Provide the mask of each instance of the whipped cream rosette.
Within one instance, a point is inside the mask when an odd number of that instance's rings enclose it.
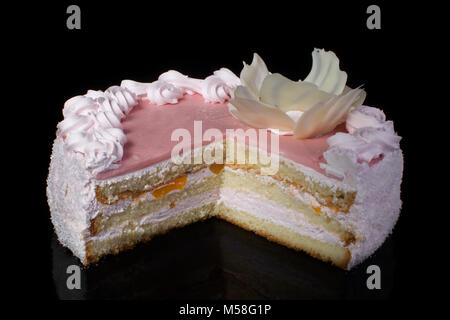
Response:
[[[216,71],[210,76],[204,79],[191,78],[177,71],[173,70],[168,71],[160,75],[157,81],[150,83],[143,83],[130,80],[123,80],[120,86],[128,89],[138,95],[146,95],[145,99],[157,105],[171,104],[175,104],[186,94],[191,95],[195,93],[202,95],[205,101],[213,103],[223,103],[230,98],[230,94],[231,90],[240,84],[240,79],[227,68],[222,68]]]
[[[126,136],[122,130],[121,119],[125,118],[135,105],[139,104],[137,98],[129,89],[113,86],[104,91],[98,91],[90,90],[84,95],[76,96],[66,101],[63,111],[64,120],[59,123],[57,134],[63,138],[65,142],[65,149],[84,155],[86,168],[91,170],[95,174],[110,169],[118,167],[117,162],[121,160],[124,152],[123,147],[126,141]]]
[[[123,80],[120,86],[113,86],[104,91],[98,90],[90,90],[84,95],[80,95],[67,100],[63,110],[64,120],[59,123],[57,135],[63,138],[66,149],[83,155],[86,167],[95,174],[118,167],[124,153],[124,148],[127,138],[123,131],[121,123],[142,98],[156,105],[175,104],[186,94],[192,95],[196,93],[201,94],[206,102],[215,103],[225,103],[230,97],[232,89],[240,85],[240,79],[228,69],[222,68],[205,79],[197,79],[188,77],[176,71],[171,70],[160,75],[157,81],[146,83],[129,80]]]

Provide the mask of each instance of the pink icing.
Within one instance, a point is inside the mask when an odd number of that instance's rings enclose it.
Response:
[[[251,128],[229,114],[227,104],[205,102],[201,95],[195,94],[191,96],[186,94],[175,106],[170,104],[158,106],[143,100],[136,106],[122,123],[127,139],[123,157],[118,168],[98,173],[96,178],[102,180],[126,174],[149,166],[170,158],[173,146],[178,145],[178,141],[171,141],[172,132],[178,128],[185,128],[191,133],[192,141],[194,147],[194,121],[201,120],[203,132],[210,128],[216,128],[225,134],[225,130],[241,128],[245,130]],[[320,173],[325,174],[324,170],[320,168],[319,164],[324,162],[323,153],[328,149],[327,138],[337,131],[345,131],[342,125],[332,132],[319,138],[298,140],[290,136],[279,136],[279,152],[281,156],[311,168]],[[204,140],[203,145],[211,143]],[[267,140],[270,143],[269,136]]]

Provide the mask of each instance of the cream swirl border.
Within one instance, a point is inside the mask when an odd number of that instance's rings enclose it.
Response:
[[[84,95],[75,96],[65,102],[63,112],[64,118],[57,126],[57,136],[63,139],[65,150],[80,154],[84,157],[86,169],[94,176],[98,173],[119,167],[123,156],[126,139],[121,123],[142,98],[156,105],[175,104],[186,94],[198,93],[209,103],[224,103],[234,96],[236,88],[241,85],[241,79],[228,69],[222,68],[205,79],[199,79],[191,78],[176,71],[171,70],[160,75],[157,81],[149,83],[138,82],[131,80],[123,80],[120,86],[113,86],[103,91],[90,90]],[[399,142],[401,138],[395,133],[392,121],[386,121],[385,115],[381,110],[365,106],[361,106],[349,112],[347,116],[346,123],[348,133],[337,133],[328,139],[329,149],[323,154],[328,164],[321,164],[322,168],[331,174],[343,179],[345,172],[342,160],[334,161],[335,153],[352,152],[352,163],[362,161],[368,163],[387,152],[399,149]],[[314,77],[314,81],[318,81],[340,91],[346,78],[344,74],[330,82],[326,76],[321,76],[321,72],[312,73]]]
[[[66,101],[63,110],[64,119],[57,126],[57,136],[63,139],[65,151],[79,153],[84,157],[86,169],[90,171],[92,175],[119,167],[119,163],[122,159],[127,136],[123,132],[121,122],[138,103],[140,99],[145,99],[156,105],[175,104],[186,94],[200,93],[206,101],[212,103],[224,103],[230,98],[232,90],[240,84],[240,79],[228,69],[223,68],[204,79],[194,79],[172,70],[162,74],[156,81],[149,83],[143,83],[130,80],[123,80],[120,86],[113,86],[103,91],[90,90],[84,95],[76,96]]]
[[[346,121],[346,128],[348,133],[339,132],[328,138],[327,142],[329,146],[328,150],[323,153],[326,163],[320,163],[321,168],[325,169],[326,173],[334,176],[338,178],[353,182],[355,178],[357,167],[361,165],[368,165],[384,156],[388,153],[400,149],[400,142],[401,138],[394,130],[393,121],[386,121],[386,117],[382,110],[376,108],[363,105],[351,111],[348,115]]]

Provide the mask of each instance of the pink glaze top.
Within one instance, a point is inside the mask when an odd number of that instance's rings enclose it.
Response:
[[[122,123],[124,132],[127,138],[122,159],[118,168],[98,173],[96,178],[102,180],[119,176],[147,167],[170,158],[172,150],[180,141],[171,141],[172,133],[175,129],[182,128],[187,129],[191,135],[191,147],[194,147],[194,121],[202,121],[202,133],[211,128],[217,128],[225,135],[227,129],[236,129],[241,128],[245,130],[250,127],[233,117],[228,110],[227,103],[206,103],[201,95],[195,94],[191,96],[186,94],[176,105],[169,104],[158,106],[142,99]],[[332,132],[319,138],[299,140],[291,136],[279,136],[279,155],[311,168],[322,174],[326,175],[324,170],[320,168],[320,162],[324,163],[323,154],[328,148],[327,138],[339,131],[345,131],[342,125]],[[268,143],[270,152],[270,138],[268,134]],[[211,141],[202,141],[203,146]]]

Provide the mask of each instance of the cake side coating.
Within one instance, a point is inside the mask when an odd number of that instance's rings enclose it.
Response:
[[[51,219],[56,233],[61,244],[71,249],[73,253],[84,262],[86,254],[85,242],[84,238],[90,223],[88,212],[95,204],[95,195],[93,191],[92,180],[91,174],[85,168],[81,155],[65,151],[62,139],[58,138],[54,140],[47,182],[47,197],[51,215]]]
[[[354,229],[361,239],[350,246],[351,256],[351,260],[346,269],[350,269],[363,261],[372,254],[380,247],[392,231],[398,219],[402,204],[400,196],[400,187],[402,179],[403,167],[403,155],[400,149],[386,154],[383,160],[371,167],[362,164],[356,179],[357,193],[355,201],[347,217],[347,222],[354,226]]]

